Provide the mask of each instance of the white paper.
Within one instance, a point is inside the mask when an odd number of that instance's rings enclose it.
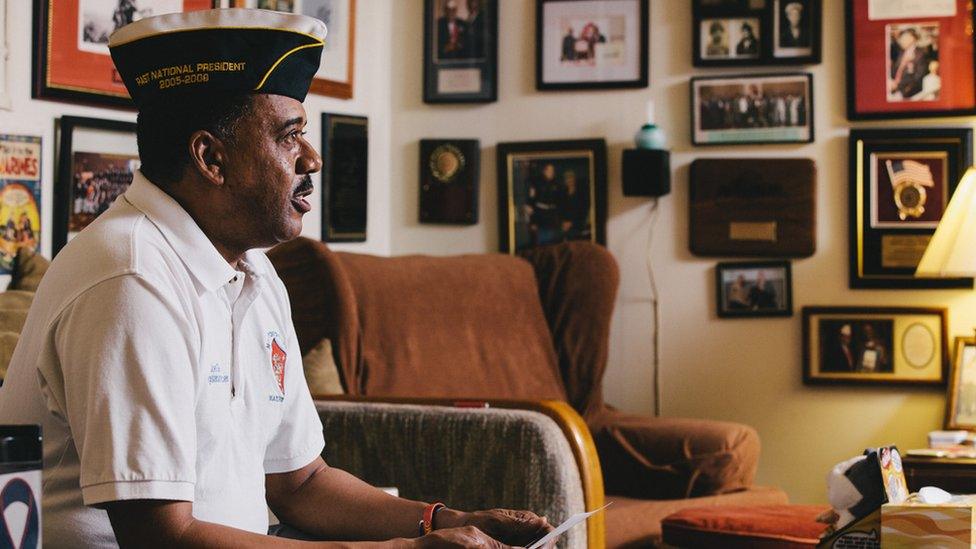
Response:
[[[952,17],[956,15],[956,0],[870,0],[868,6],[868,20],[879,20],[924,17]]]
[[[570,517],[551,532],[531,545],[526,549],[538,549],[553,541],[576,525],[582,523],[591,516],[602,511],[608,507],[611,503],[608,503],[600,508],[590,512],[579,513]]]

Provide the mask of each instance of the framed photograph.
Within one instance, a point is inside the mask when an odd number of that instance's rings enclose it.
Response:
[[[945,0],[921,2],[883,2],[875,0],[846,0],[848,118],[852,120],[970,115],[976,113],[976,80],[973,27],[974,15],[969,0]]]
[[[758,66],[820,63],[821,54],[821,0],[692,0],[693,66]]]
[[[804,382],[810,384],[824,383],[847,384],[901,384],[940,385],[945,383],[948,361],[946,308],[872,307],[803,307],[803,350]]]
[[[492,102],[497,99],[498,48],[498,0],[424,0],[424,103],[479,103]]]
[[[64,100],[133,108],[126,88],[113,63],[107,46],[109,37],[116,29],[136,20],[155,15],[213,8],[213,0],[84,0],[69,2],[57,0],[34,0],[34,28],[32,98]]]
[[[40,249],[41,229],[40,199],[41,187],[41,137],[33,136],[0,135],[0,274],[8,274],[12,272],[14,262],[18,249],[26,247],[36,251]]]
[[[816,251],[816,166],[812,159],[795,158],[698,158],[690,165],[689,233],[691,253],[700,256],[724,256],[809,257]]]
[[[536,74],[537,90],[640,88],[648,87],[648,0],[537,0],[536,26]]]
[[[955,337],[953,354],[948,387],[945,426],[946,430],[976,430],[976,337]]]
[[[52,243],[52,257],[73,237],[112,205],[115,199],[127,190],[140,164],[136,139],[136,124],[122,121],[66,116],[60,118],[57,178],[54,189],[54,213]]]
[[[473,225],[478,223],[478,202],[480,171],[480,142],[475,139],[426,139],[420,141],[420,195],[419,200],[420,212],[419,219],[421,223],[433,223]]]
[[[305,15],[319,19],[325,23],[328,30],[319,70],[310,86],[310,93],[345,99],[353,98],[353,89],[356,0],[216,0],[214,4],[224,7],[258,8]]]
[[[499,182],[499,220],[500,248],[502,252],[514,253],[529,248],[571,240],[585,240],[605,244],[605,231],[607,200],[606,165],[606,142],[602,139],[506,143],[498,143],[497,165]]]
[[[717,307],[718,316],[724,318],[749,317],[787,316],[793,315],[791,264],[785,261],[753,262],[718,263],[716,267]]]
[[[808,143],[814,141],[813,90],[811,73],[793,73],[788,74],[748,75],[692,78],[690,84],[691,97],[692,141],[694,145],[713,145],[783,143]]]
[[[972,288],[972,278],[915,278],[915,271],[961,177],[972,162],[973,132],[971,128],[888,128],[876,130],[851,130],[849,143],[850,155],[850,288]]]
[[[322,113],[322,154],[324,167],[322,174],[322,241],[327,242],[365,242],[367,237],[368,129],[367,117]]]

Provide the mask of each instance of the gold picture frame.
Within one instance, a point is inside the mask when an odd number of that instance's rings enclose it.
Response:
[[[945,428],[952,430],[960,429],[969,430],[976,430],[976,336],[957,336],[954,341],[952,360],[947,391]]]

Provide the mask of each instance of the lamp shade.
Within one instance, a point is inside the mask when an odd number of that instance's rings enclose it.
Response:
[[[970,167],[957,186],[948,206],[934,234],[927,247],[915,273],[915,277],[967,277],[976,275],[976,167]]]

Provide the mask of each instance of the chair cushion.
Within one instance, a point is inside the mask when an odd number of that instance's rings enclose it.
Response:
[[[754,480],[760,451],[759,436],[753,428],[737,423],[698,419],[656,418],[608,410],[602,418],[594,436],[603,468],[607,492],[638,498],[669,499],[704,496],[732,492],[748,488]]]
[[[337,367],[333,358],[331,340],[323,339],[315,347],[304,356],[302,360],[308,388],[313,396],[334,395],[344,394]]]
[[[39,254],[29,247],[20,247],[15,260],[11,281],[7,290],[21,290],[35,292],[50,263],[46,258]]]
[[[815,547],[827,525],[815,521],[816,517],[829,508],[821,505],[765,505],[761,506],[731,506],[691,508],[676,512],[662,521],[664,543],[684,548],[709,547],[721,547],[730,549],[745,548],[767,548],[786,549]]]

